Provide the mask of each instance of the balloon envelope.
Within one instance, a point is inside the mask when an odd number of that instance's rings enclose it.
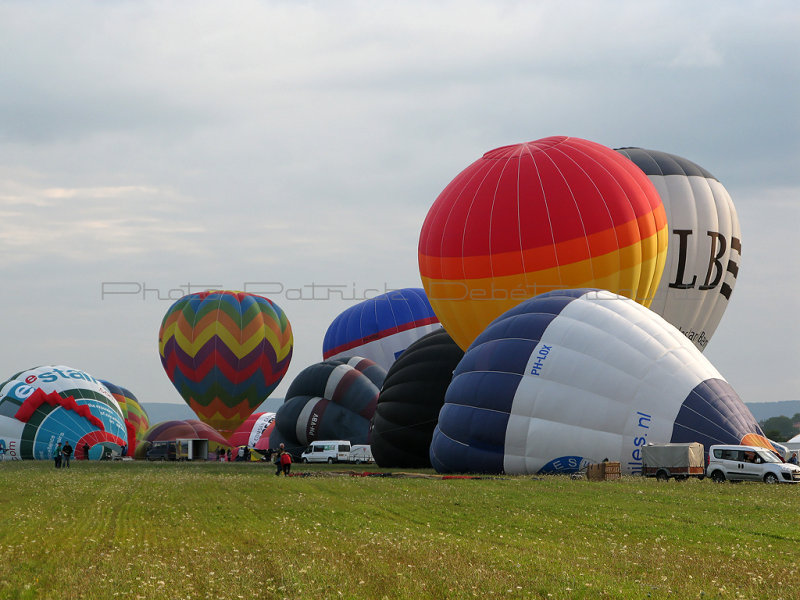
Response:
[[[298,374],[288,389],[285,402],[277,411],[274,431],[270,438],[270,447],[275,448],[282,442],[291,452],[306,447],[311,441],[335,439],[348,440],[353,444],[368,444],[370,424],[376,406],[380,388],[386,374],[385,370],[371,360],[360,357],[350,357],[330,360],[309,366]]]
[[[251,414],[229,439],[230,446],[248,446],[252,449],[261,438],[265,431],[270,431],[275,419],[276,413],[272,412],[260,412]]]
[[[177,439],[209,439],[209,451],[219,446],[230,447],[230,443],[218,432],[207,424],[195,419],[187,420],[170,420],[157,423],[151,426],[146,433],[142,442],[137,448],[136,458],[145,458],[151,443],[159,441],[173,441]]]
[[[577,138],[554,137],[492,150],[461,172],[439,195],[425,218],[419,241],[419,265],[424,288],[438,318],[459,346],[465,349],[494,318],[527,298],[554,289],[593,287],[608,289],[649,305],[662,274],[667,247],[667,230],[663,205],[653,184],[632,162],[605,146]]]
[[[376,463],[382,467],[422,468],[431,466],[429,456],[430,444],[453,372],[464,354],[445,330],[440,329],[419,339],[408,347],[389,370],[380,393],[373,418],[371,436],[371,450]]]
[[[116,385],[106,380],[100,380],[103,385],[110,391],[112,395],[117,401],[121,409],[125,423],[128,436],[128,446],[126,455],[133,456],[137,445],[142,440],[149,427],[149,418],[145,410],[138,401],[136,397],[127,389]]]
[[[430,332],[442,328],[422,288],[406,288],[392,291],[364,301],[344,311],[332,322],[327,331],[323,343],[323,356],[325,360],[355,355],[370,359],[385,369],[389,368],[396,359],[411,343]]]
[[[0,430],[12,457],[26,459],[51,459],[57,443],[70,442],[76,458],[85,458],[84,445],[101,454],[103,447],[117,450],[128,443],[127,432],[120,406],[106,387],[99,381],[84,371],[61,365],[36,367],[16,374],[0,385],[0,415],[3,419]]]
[[[502,315],[477,338],[458,365],[448,390],[431,447],[431,462],[438,472],[470,471],[519,474],[577,471],[587,464],[604,460],[620,461],[624,473],[641,472],[641,448],[645,443],[701,442],[707,450],[714,443],[750,444],[771,447],[754,418],[729,384],[685,336],[658,315],[636,303],[606,291],[566,290],[536,296]]]
[[[293,338],[290,324],[284,312],[272,301],[257,295],[240,292],[213,291],[187,295],[172,305],[164,317],[159,334],[159,347],[162,364],[173,384],[200,419],[224,435],[230,435],[275,389],[286,372],[292,356]]]
[[[682,332],[702,351],[706,346],[721,320],[735,285],[741,261],[741,233],[737,214],[729,193],[712,174],[698,165],[682,157],[658,151],[639,148],[623,148],[616,150],[631,160],[645,173],[657,189],[664,204],[670,237],[664,272],[650,307]]]

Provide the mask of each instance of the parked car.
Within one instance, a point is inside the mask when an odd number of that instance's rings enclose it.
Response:
[[[732,481],[762,481],[766,483],[800,483],[800,467],[792,464],[783,462],[776,454],[764,448],[742,445],[712,445],[709,450],[708,463],[706,471],[708,476],[715,482]]]

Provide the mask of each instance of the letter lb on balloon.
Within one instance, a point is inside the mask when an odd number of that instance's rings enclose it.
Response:
[[[639,148],[621,148],[616,151],[629,158],[643,171],[656,188],[664,204],[670,235],[664,272],[650,307],[685,334],[702,352],[717,328],[729,301],[736,282],[741,262],[741,233],[738,217],[732,199],[720,181],[705,169],[682,157],[664,152]]]

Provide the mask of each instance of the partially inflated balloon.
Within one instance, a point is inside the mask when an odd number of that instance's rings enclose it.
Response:
[[[382,467],[422,468],[430,466],[429,452],[431,440],[452,374],[464,354],[445,330],[440,329],[421,338],[408,347],[389,370],[380,393],[372,423],[371,450],[376,463]]]
[[[270,438],[270,446],[275,449],[282,442],[292,451],[306,446],[312,441],[332,439],[347,440],[354,444],[369,444],[369,431],[380,389],[386,374],[384,369],[370,360],[360,357],[350,357],[325,361],[308,367],[299,373],[288,389],[285,402],[277,411],[275,428]]]
[[[119,404],[105,386],[86,372],[66,366],[41,366],[18,373],[0,385],[0,438],[4,438],[11,457],[26,459],[51,459],[57,443],[70,443],[77,459],[87,458],[84,448],[89,447],[91,456],[102,454],[104,448],[118,450],[128,443],[127,431]]]
[[[577,138],[554,137],[492,150],[461,172],[436,199],[423,224],[419,242],[419,268],[427,296],[441,322],[459,346],[465,349],[492,320],[527,298],[554,289],[593,287],[608,289],[649,305],[661,276],[667,248],[667,229],[663,205],[653,184],[635,164],[605,146]]]
[[[423,336],[441,327],[423,289],[419,288],[406,288],[393,291],[365,300],[341,313],[329,326],[323,342],[323,359],[328,359],[355,355],[370,359],[387,370],[401,353],[413,342]]]
[[[122,411],[127,431],[129,444],[126,454],[130,456],[134,455],[137,444],[144,439],[145,434],[149,427],[149,419],[145,410],[131,392],[125,388],[116,385],[106,380],[100,380],[103,384],[117,401]]]
[[[254,448],[256,444],[267,431],[271,432],[275,419],[276,413],[272,412],[260,412],[251,414],[229,439],[230,446],[247,446]]]
[[[670,236],[665,269],[650,308],[682,331],[702,352],[718,326],[735,285],[741,260],[741,235],[737,213],[728,192],[713,175],[698,165],[684,158],[663,152],[638,148],[622,148],[617,151],[631,160],[645,173],[655,186],[664,204]]]
[[[213,452],[218,446],[230,447],[230,443],[214,429],[208,425],[198,420],[189,419],[187,420],[170,420],[157,423],[151,426],[146,433],[142,442],[137,448],[135,456],[141,459],[145,458],[148,449],[153,442],[164,441],[173,441],[177,439],[204,439],[209,441],[209,451]]]
[[[431,462],[438,472],[481,472],[521,474],[577,471],[588,463],[619,460],[625,473],[641,472],[641,447],[647,443],[701,442],[707,451],[711,444],[748,444],[771,447],[753,416],[729,384],[689,340],[660,316],[632,301],[606,291],[566,290],[544,294],[522,303],[493,322],[472,344],[454,373],[431,445]]]
[[[172,305],[164,317],[159,334],[159,349],[163,366],[172,382],[198,417],[226,436],[230,435],[275,389],[287,371],[292,356],[293,340],[291,327],[285,313],[272,301],[254,294],[228,291],[210,291],[187,295]]]

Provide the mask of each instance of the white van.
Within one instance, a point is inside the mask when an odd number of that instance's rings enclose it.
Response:
[[[301,455],[301,462],[306,463],[321,463],[348,462],[350,458],[351,446],[350,442],[345,440],[321,440],[312,442]]]
[[[708,476],[715,482],[722,482],[726,480],[737,481],[762,481],[766,483],[800,483],[800,467],[789,463],[784,463],[772,452],[764,448],[740,445],[712,445],[709,450],[708,465],[706,471]]]

